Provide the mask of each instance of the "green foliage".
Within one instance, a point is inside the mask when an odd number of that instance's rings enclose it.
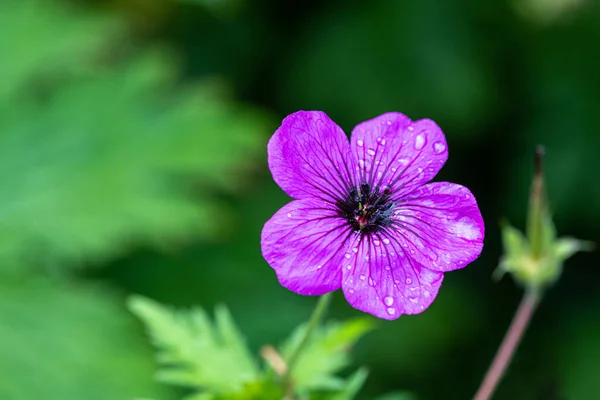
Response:
[[[214,322],[210,320],[205,311],[200,308],[183,311],[173,310],[143,297],[135,296],[130,299],[129,307],[145,324],[153,343],[157,348],[157,360],[160,366],[156,379],[167,384],[185,387],[193,391],[185,400],[280,400],[286,390],[285,384],[267,368],[259,368],[247,348],[227,309],[223,306],[216,307]],[[292,372],[293,391],[300,399],[307,398],[325,400],[353,400],[367,378],[367,370],[360,369],[346,379],[334,375],[351,364],[347,351],[360,337],[373,328],[372,318],[358,318],[342,323],[331,323],[315,330]],[[300,326],[282,346],[282,356],[287,356],[300,339],[305,326]]]
[[[231,395],[243,391],[245,386],[257,380],[259,371],[231,318],[230,314],[224,306],[216,307],[214,325],[203,309],[198,308],[185,312],[173,311],[157,303],[143,297],[133,297],[128,304],[130,308],[146,325],[153,342],[159,349],[157,359],[161,367],[157,375],[158,380],[168,384],[192,388],[202,396],[217,395]]]
[[[167,397],[167,392],[151,380],[151,356],[137,334],[133,321],[125,311],[121,303],[102,287],[79,284],[51,283],[40,278],[0,283],[0,377],[0,398],[8,400],[29,400],[34,399],[57,400],[83,399],[90,400],[131,399],[137,396]]]
[[[215,194],[235,190],[255,156],[262,151],[266,119],[256,111],[227,102],[223,90],[214,83],[187,82],[185,88],[177,87],[178,68],[166,52],[150,48],[127,57],[119,55],[114,50],[116,20],[94,14],[83,14],[49,2],[29,0],[22,2],[9,1],[0,3],[0,24],[3,30],[0,40],[0,54],[12,54],[11,58],[0,65],[0,177],[4,189],[0,193],[0,265],[4,268],[44,264],[55,266],[74,265],[90,259],[103,260],[130,247],[146,243],[162,246],[190,238],[208,238],[231,224],[215,199]],[[20,41],[9,40],[19,36]]]
[[[313,334],[306,348],[302,353],[292,371],[292,378],[299,391],[324,390],[339,390],[345,387],[346,381],[334,374],[350,364],[348,349],[362,336],[373,329],[373,319],[364,317],[349,320],[342,323],[336,323],[332,322],[318,328]],[[297,346],[306,326],[301,326],[293,332],[290,338],[282,347],[282,355],[287,358],[293,349]]]

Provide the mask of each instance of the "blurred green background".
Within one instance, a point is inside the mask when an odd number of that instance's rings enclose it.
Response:
[[[0,399],[87,399],[178,398],[175,392],[152,381],[156,362],[140,323],[125,308],[125,297],[135,292],[173,305],[228,305],[254,351],[265,343],[277,344],[311,312],[316,299],[296,295],[279,286],[273,272],[261,257],[259,239],[263,223],[289,199],[273,182],[266,164],[266,142],[284,116],[300,109],[324,110],[349,133],[355,124],[388,111],[400,111],[415,119],[430,117],[446,132],[451,157],[437,179],[463,183],[475,193],[488,228],[483,256],[465,269],[448,274],[437,300],[426,313],[384,323],[357,344],[354,364],[367,366],[371,372],[360,399],[395,390],[409,390],[422,399],[468,399],[474,393],[506,329],[522,292],[509,277],[494,283],[491,276],[501,253],[498,224],[502,217],[523,227],[535,144],[545,144],[548,188],[559,233],[600,242],[600,72],[600,12],[594,0],[420,1],[133,0],[0,0]],[[583,253],[568,261],[560,282],[548,292],[498,392],[496,399],[600,399],[600,272],[597,253]],[[360,314],[337,293],[330,316],[339,320]]]

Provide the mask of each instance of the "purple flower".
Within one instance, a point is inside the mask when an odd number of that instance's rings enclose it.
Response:
[[[303,295],[319,295],[342,288],[346,298],[353,307],[385,319],[396,319],[402,314],[416,314],[426,309],[437,295],[445,272],[461,268],[476,259],[483,249],[484,224],[474,196],[463,186],[445,182],[428,183],[444,165],[448,155],[445,137],[440,128],[431,120],[412,121],[401,113],[388,113],[360,124],[353,130],[349,144],[346,134],[324,113],[316,111],[300,111],[287,116],[268,143],[268,163],[275,181],[293,200],[278,211],[264,226],[261,237],[262,255],[275,271],[280,283],[290,290]]]

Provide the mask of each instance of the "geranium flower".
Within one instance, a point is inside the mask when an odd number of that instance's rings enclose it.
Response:
[[[384,319],[396,319],[402,314],[416,314],[426,309],[436,296],[443,280],[443,273],[464,267],[478,257],[483,248],[484,224],[474,196],[465,186],[444,182],[428,183],[443,166],[448,157],[447,144],[443,132],[433,121],[426,119],[414,121],[399,113],[388,113],[360,124],[353,130],[350,142],[342,130],[325,113],[316,111],[300,111],[286,117],[268,143],[268,164],[275,181],[293,200],[278,211],[264,226],[261,237],[262,252],[265,259],[275,271],[281,285],[301,295],[319,295],[342,288],[345,297],[353,307]]]

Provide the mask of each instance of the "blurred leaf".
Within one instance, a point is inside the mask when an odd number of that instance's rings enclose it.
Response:
[[[103,289],[76,284],[52,284],[38,280],[22,282],[0,283],[0,374],[0,399],[27,400],[34,399],[57,400],[75,399],[98,400],[130,399],[136,397],[168,398],[165,391],[150,380],[152,360],[136,333],[133,319],[126,315],[119,301],[106,294]]]
[[[364,368],[358,370],[349,377],[346,381],[345,387],[338,393],[333,396],[331,400],[349,400],[354,399],[364,384],[366,380],[368,375],[368,371]]]
[[[258,380],[259,371],[240,334],[235,326],[227,309],[219,306],[215,312],[214,324],[202,309],[198,308],[187,311],[174,311],[146,298],[140,297],[132,297],[129,302],[129,307],[145,324],[153,342],[158,349],[157,360],[161,365],[156,378],[167,384],[189,387],[197,391],[199,398],[211,399],[211,395],[227,395],[243,391],[245,384]]]
[[[264,151],[263,133],[267,122],[259,112],[227,102],[220,84],[188,82],[183,89],[172,84],[179,79],[178,67],[164,51],[148,50],[119,62],[104,64],[76,73],[67,69],[40,84],[39,79],[54,70],[54,64],[81,64],[106,51],[104,42],[112,38],[112,24],[95,25],[96,17],[85,18],[58,4],[50,7],[42,2],[27,0],[21,5],[12,1],[0,3],[0,19],[20,21],[1,26],[0,54],[12,54],[12,42],[1,38],[23,37],[21,46],[32,56],[41,53],[53,63],[14,55],[0,64],[0,82],[18,82],[19,91],[10,90],[8,101],[0,101],[0,219],[0,257],[1,265],[70,265],[94,258],[108,258],[131,246],[147,242],[164,246],[176,240],[210,236],[231,225],[214,194],[236,190],[256,155]],[[44,40],[33,40],[36,36],[20,35],[21,31],[43,29],[39,26],[66,27],[70,40],[62,44],[60,36],[39,34]],[[69,59],[69,51],[85,46],[85,52]]]
[[[352,345],[365,334],[374,328],[373,318],[363,317],[353,319],[340,323],[330,323],[317,329],[311,337],[309,343],[301,354],[292,372],[292,378],[299,392],[306,392],[317,389],[324,390],[343,390],[346,386],[345,380],[333,374],[350,365],[349,350]],[[291,350],[295,348],[302,336],[305,326],[303,325],[297,329],[283,346],[281,351],[285,358],[289,357]]]
[[[84,12],[72,5],[54,0],[3,0],[0,4],[0,54],[6,56],[0,64],[0,103],[3,103],[26,85],[31,83],[32,77],[45,73],[63,74],[79,68],[120,35],[120,27],[115,18]]]

